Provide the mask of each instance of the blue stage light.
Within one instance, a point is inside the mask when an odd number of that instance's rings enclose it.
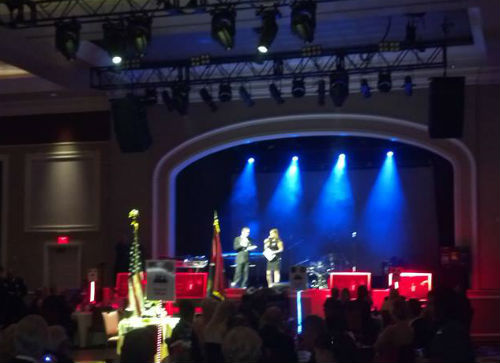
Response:
[[[388,151],[386,155],[388,155],[386,156],[390,158],[391,156],[392,158],[394,154],[393,151]]]
[[[253,164],[255,161],[256,160],[252,157],[250,157],[247,162],[250,164]]]
[[[297,160],[298,162],[298,156],[293,156],[292,159],[292,161],[296,162]]]

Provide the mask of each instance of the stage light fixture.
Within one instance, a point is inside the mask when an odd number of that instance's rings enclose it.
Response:
[[[211,30],[211,34],[213,39],[223,46],[226,50],[230,50],[234,47],[235,27],[235,21],[236,13],[234,8],[227,7],[229,8],[221,8],[214,11],[212,15]]]
[[[183,82],[177,82],[172,88],[172,95],[173,107],[178,111],[180,115],[186,115],[188,110],[189,102],[189,93],[190,89],[187,83]]]
[[[407,96],[412,96],[413,92],[413,89],[414,85],[412,81],[412,77],[410,76],[406,76],[404,80],[404,82],[402,88],[404,88],[404,90]]]
[[[208,89],[206,87],[202,87],[199,92],[200,96],[204,102],[208,105],[212,112],[216,112],[218,108],[214,101],[213,100],[212,96]]]
[[[316,24],[316,3],[312,1],[306,0],[304,1],[297,1],[292,5],[291,20],[291,31],[295,34],[305,42],[312,43],[314,39],[314,35]]]
[[[366,79],[362,79],[360,83],[360,91],[363,97],[366,98],[370,98],[371,96],[371,88],[369,85],[367,80]]]
[[[172,112],[175,108],[174,109],[174,104],[173,99],[172,99],[168,90],[164,90],[161,94],[164,105],[167,107],[168,111]]]
[[[318,85],[318,91],[317,89],[318,95],[318,104],[322,107],[325,103],[326,85],[326,82],[323,80],[319,80]]]
[[[388,155],[386,156],[390,158],[393,157],[394,154],[393,151],[388,151],[386,155]]]
[[[391,73],[387,71],[380,71],[378,75],[378,79],[377,86],[379,91],[383,93],[389,93],[392,88],[392,84]]]
[[[242,85],[241,85],[239,89],[239,94],[242,101],[249,107],[255,106],[254,105],[255,103],[252,98],[251,95],[246,88]]]
[[[146,53],[148,47],[151,40],[151,27],[152,21],[151,17],[142,15],[136,15],[127,19],[127,47],[128,55],[132,58],[139,58],[143,57]]]
[[[257,48],[260,53],[267,53],[277,34],[278,26],[276,21],[277,11],[273,8],[265,9],[260,12],[262,19],[262,25],[259,30],[260,34],[258,47]]]
[[[127,49],[126,38],[126,34],[125,27],[123,21],[114,22],[109,21],[102,24],[103,33],[103,40],[104,46],[114,64],[120,64],[125,57]]]
[[[342,152],[339,156],[339,159],[345,159],[346,155],[343,153]]]
[[[252,157],[251,157],[246,161],[250,164],[253,164],[255,161],[256,160]]]
[[[348,97],[349,93],[349,76],[346,70],[341,67],[337,67],[337,70],[333,72],[330,76],[330,96],[333,102],[336,107],[341,107],[344,103]]]
[[[292,82],[292,93],[293,97],[298,98],[300,98],[304,96],[306,92],[304,79],[300,77],[295,77]]]
[[[299,156],[293,156],[292,159],[293,162],[297,162],[299,158],[297,157]]]
[[[218,90],[219,100],[222,102],[227,102],[231,101],[232,97],[232,91],[231,84],[228,82],[221,82],[219,86],[219,92]]]
[[[69,60],[75,59],[80,45],[80,31],[81,27],[80,23],[75,20],[57,23],[56,26],[55,41],[56,49],[60,52]]]
[[[282,97],[281,91],[278,88],[274,82],[269,85],[269,89],[271,96],[276,102],[278,104],[282,104],[285,102],[283,98]]]

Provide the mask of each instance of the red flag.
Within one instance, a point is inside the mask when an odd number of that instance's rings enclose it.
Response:
[[[213,221],[214,230],[212,242],[212,247],[210,263],[209,270],[209,279],[207,285],[207,296],[213,296],[220,299],[224,299],[225,278],[224,274],[222,252],[221,244],[220,239],[220,229],[218,217],[216,212],[214,212],[214,223]]]

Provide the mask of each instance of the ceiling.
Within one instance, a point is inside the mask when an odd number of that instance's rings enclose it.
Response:
[[[468,83],[500,83],[500,73],[498,65],[500,61],[500,32],[497,18],[500,11],[500,2],[487,0],[479,1],[449,0],[345,0],[318,4],[314,45],[330,48],[378,43],[385,37],[387,41],[404,39],[408,13],[426,13],[417,24],[417,40],[438,40],[443,38],[442,25],[444,19],[453,24],[448,37],[455,39],[470,39],[470,45],[449,48],[450,72],[468,76]],[[23,94],[22,99],[44,99],[48,97],[84,97],[105,98],[106,94],[89,88],[89,67],[111,65],[107,53],[98,45],[101,37],[101,24],[83,24],[81,34],[82,40],[76,61],[69,62],[55,50],[53,27],[20,29],[0,28],[0,102],[15,102],[16,95]],[[212,57],[254,54],[257,40],[255,29],[261,22],[252,9],[237,14],[235,48],[228,52],[210,38],[210,14],[198,14],[155,18],[153,24],[153,39],[144,60],[151,61],[163,61],[185,59],[207,53]],[[296,51],[305,45],[291,33],[289,10],[281,7],[281,17],[278,21],[279,32],[271,48],[271,52]],[[428,77],[428,72],[422,71],[423,77]]]

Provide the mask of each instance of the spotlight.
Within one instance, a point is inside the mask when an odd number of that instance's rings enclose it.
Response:
[[[292,5],[291,20],[291,29],[293,33],[306,42],[311,43],[314,39],[314,35],[316,24],[316,3],[312,1],[297,1]]]
[[[306,91],[305,88],[305,83],[303,78],[296,77],[293,79],[292,86],[292,93],[293,97],[298,98],[300,98],[304,96]]]
[[[275,83],[271,83],[269,86],[269,90],[272,97],[276,102],[278,104],[282,104],[285,102],[281,95],[281,91],[278,88]]]
[[[318,85],[318,91],[317,89],[318,95],[318,104],[322,106],[325,104],[326,82],[323,80],[319,80]]]
[[[261,53],[266,53],[269,51],[270,47],[276,36],[278,29],[276,21],[277,12],[274,8],[270,9],[262,10],[261,14],[262,18],[262,26],[260,29],[260,35],[259,42],[257,50]]]
[[[124,25],[122,21],[114,22],[110,22],[103,23],[102,27],[103,29],[103,40],[104,46],[111,58],[114,64],[120,64],[125,56],[126,54],[126,35]]]
[[[179,113],[179,114],[183,115],[187,114],[189,103],[189,94],[190,88],[186,83],[182,82],[177,82],[172,88],[172,96],[173,106]]]
[[[109,21],[103,24],[103,40],[105,48],[108,52],[114,64],[119,64],[124,58],[131,59],[139,58],[144,56],[151,38],[151,18],[146,16],[134,16],[126,19],[127,24],[122,20],[115,22]]]
[[[394,154],[393,151],[388,151],[386,155],[388,155],[386,156],[390,158],[393,157]]]
[[[367,80],[366,79],[362,79],[360,85],[360,91],[364,98],[370,98],[371,96],[371,88],[369,85]]]
[[[391,73],[387,71],[380,71],[378,75],[378,81],[377,86],[379,91],[383,93],[389,93],[392,87]]]
[[[129,55],[133,58],[139,58],[143,57],[146,53],[148,45],[151,40],[151,29],[152,19],[147,16],[140,16],[136,15],[127,19],[127,43]]]
[[[250,94],[244,86],[242,84],[239,89],[239,94],[242,101],[249,107],[255,106],[254,105],[255,103],[252,98]]]
[[[61,53],[69,60],[75,59],[80,45],[80,33],[81,25],[75,20],[71,20],[73,21],[61,22],[56,24],[55,42],[56,48]]]
[[[174,103],[172,99],[168,90],[164,90],[161,94],[163,102],[169,111],[172,112],[174,109]]]
[[[412,96],[413,92],[413,89],[414,85],[412,81],[412,77],[410,76],[406,76],[404,80],[404,83],[402,87],[404,90],[407,96]]]
[[[299,158],[297,157],[299,156],[293,156],[292,159],[293,162],[297,162]]]
[[[246,161],[250,164],[253,164],[255,161],[256,160],[252,157],[251,157]]]
[[[330,75],[330,95],[333,102],[336,107],[341,107],[346,100],[349,94],[349,76],[346,70],[341,67],[337,67],[337,70]]]
[[[235,27],[235,20],[236,14],[233,8],[223,8],[221,9],[215,10],[212,16],[211,31],[212,38],[220,44],[227,50],[232,49],[234,45]]]
[[[339,159],[345,159],[345,157],[346,157],[344,153],[342,153],[339,155]]]
[[[214,102],[212,96],[208,90],[207,88],[203,87],[199,92],[200,96],[204,102],[208,105],[212,112],[216,112],[217,110],[217,106]]]
[[[222,82],[219,86],[219,93],[218,91],[219,96],[219,100],[222,102],[227,102],[231,101],[232,97],[232,91],[231,84],[228,82]]]

